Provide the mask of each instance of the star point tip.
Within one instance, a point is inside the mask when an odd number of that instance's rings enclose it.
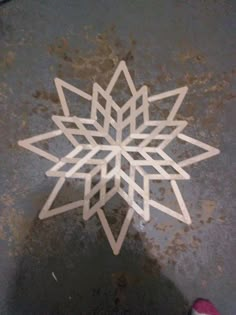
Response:
[[[113,253],[115,256],[119,255],[119,251],[120,252],[118,249],[114,249],[113,252]]]
[[[39,219],[42,220],[44,219],[44,217],[42,213],[42,211],[41,211],[38,216]]]
[[[187,218],[185,222],[186,222],[187,225],[191,225],[192,223],[192,221],[190,217],[188,218]]]
[[[100,85],[96,82],[93,82],[93,88],[98,88],[99,86]]]
[[[53,121],[59,116],[56,115],[52,115],[51,117]]]
[[[150,221],[150,213],[146,214],[144,214],[143,218],[146,222]]]
[[[83,214],[83,218],[86,222],[89,218],[88,214],[84,213]]]
[[[54,79],[55,84],[60,83],[62,80],[60,78],[56,77]]]

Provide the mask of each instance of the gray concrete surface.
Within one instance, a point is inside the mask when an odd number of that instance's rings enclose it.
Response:
[[[235,196],[235,47],[236,1],[130,1],[97,1],[55,0],[47,1],[13,0],[0,7],[0,186],[0,314],[124,314],[185,314],[192,301],[200,296],[211,299],[223,315],[232,315],[236,313]],[[192,179],[181,184],[182,192],[194,223],[189,227],[157,211],[152,211],[150,223],[145,223],[136,215],[119,257],[113,256],[97,217],[83,223],[80,209],[43,221],[36,218],[54,183],[43,174],[52,164],[17,146],[17,141],[54,128],[50,118],[52,114],[61,112],[53,80],[57,76],[88,91],[92,89],[92,84],[95,80],[105,88],[117,64],[121,59],[125,59],[132,72],[137,88],[146,83],[151,94],[187,85],[190,89],[178,116],[190,122],[185,133],[220,149],[220,155],[188,168]],[[172,202],[170,188],[163,183],[158,183],[153,189],[154,196],[165,203]],[[63,203],[78,196],[79,188],[69,184],[59,201]],[[169,150],[177,159],[187,155],[190,149],[176,142]],[[115,227],[119,224],[122,213],[118,201],[115,209],[121,216],[109,215]],[[157,105],[152,108],[153,114],[165,117],[166,109]],[[66,144],[50,143],[48,148],[53,152],[65,148]],[[90,112],[84,103],[75,109],[83,116]],[[57,277],[57,282],[52,276],[53,271]]]

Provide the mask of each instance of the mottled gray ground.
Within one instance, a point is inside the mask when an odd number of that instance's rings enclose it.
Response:
[[[234,1],[161,1],[113,1],[13,0],[0,7],[0,168],[0,314],[146,314],[176,315],[185,314],[189,304],[197,297],[210,298],[224,315],[233,315],[236,309],[235,227],[235,49],[236,5]],[[93,81],[97,81],[104,89],[121,58],[126,61],[137,87],[147,84],[150,94],[187,85],[190,89],[177,118],[189,121],[185,133],[220,149],[222,154],[185,169],[191,174],[191,181],[181,182],[181,189],[194,224],[189,227],[157,211],[152,211],[150,223],[145,223],[136,215],[119,257],[113,255],[96,216],[88,222],[83,222],[80,209],[43,221],[38,221],[37,216],[54,184],[54,180],[43,175],[52,164],[17,146],[17,141],[55,128],[50,115],[62,113],[53,80],[57,76],[91,93]],[[153,196],[166,205],[176,206],[168,183],[157,183],[152,189]],[[191,148],[176,141],[168,150],[177,160],[191,155]],[[81,188],[69,183],[57,202],[62,203],[77,199]],[[115,230],[123,219],[122,205],[118,201],[113,211],[107,214]],[[152,105],[152,114],[164,120],[172,103]],[[67,143],[42,144],[52,152],[67,151]],[[73,107],[74,113],[85,117],[90,113],[88,104],[80,103],[80,107]],[[72,107],[75,103],[72,95],[68,95]],[[58,281],[52,277],[53,271]]]

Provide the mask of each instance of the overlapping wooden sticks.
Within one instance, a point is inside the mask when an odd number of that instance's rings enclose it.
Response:
[[[41,220],[76,208],[83,207],[83,219],[87,220],[97,213],[114,253],[118,255],[133,216],[135,212],[148,222],[150,218],[150,207],[159,210],[187,224],[192,222],[177,183],[178,180],[189,180],[190,176],[183,168],[189,165],[218,154],[219,150],[181,133],[187,124],[186,120],[175,120],[175,116],[180,107],[187,92],[187,86],[148,97],[147,87],[143,86],[137,91],[124,61],[121,60],[106,90],[96,83],[93,87],[93,93],[90,95],[56,77],[55,82],[64,116],[51,116],[58,129],[25,140],[19,141],[19,145],[55,163],[46,173],[47,176],[56,177],[58,180],[39,214]],[[115,239],[105,215],[103,208],[110,199],[118,193],[125,200],[129,207],[118,237]],[[169,180],[181,212],[181,214],[152,199],[150,195],[150,183],[154,180]],[[84,199],[80,200],[58,207],[53,207],[53,203],[68,178],[76,178],[84,181]],[[203,149],[205,152],[177,163],[164,151],[166,147],[175,137]],[[63,134],[75,148],[65,156],[58,157],[35,146],[37,142],[59,136]],[[89,119],[81,118],[71,115],[64,92],[64,88],[91,102],[91,115]],[[149,113],[149,107],[150,103],[168,98],[176,95],[176,100],[166,120],[151,120]],[[121,73],[125,76],[131,95],[130,99],[120,107],[115,101],[112,96],[113,89]],[[167,128],[171,128],[170,132],[163,132]],[[64,170],[65,165],[69,165],[69,169]],[[104,102],[100,102],[101,97]]]

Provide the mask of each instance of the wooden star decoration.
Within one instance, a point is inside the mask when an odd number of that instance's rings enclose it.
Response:
[[[46,173],[47,176],[58,178],[57,182],[45,203],[39,215],[39,219],[45,219],[83,206],[83,219],[87,220],[97,213],[114,254],[118,254],[124,241],[128,228],[135,213],[139,215],[147,222],[150,218],[150,207],[163,212],[187,224],[191,224],[191,219],[177,183],[178,180],[189,180],[190,176],[183,168],[187,166],[218,154],[219,150],[182,133],[187,124],[185,120],[175,120],[175,116],[181,105],[189,88],[183,87],[148,97],[148,91],[146,86],[136,89],[125,62],[121,60],[105,91],[99,84],[94,83],[92,96],[56,77],[55,82],[64,116],[51,116],[58,129],[43,134],[19,141],[19,145],[55,163]],[[128,210],[119,234],[116,240],[107,221],[103,208],[105,204],[116,194],[120,195],[128,205]],[[150,197],[150,181],[163,180],[169,181],[181,211],[178,213]],[[53,207],[53,203],[68,178],[84,180],[84,198],[59,207]],[[203,149],[205,152],[176,163],[165,151],[166,146],[177,137],[186,142]],[[73,146],[73,150],[64,156],[58,157],[35,146],[37,142],[64,135]],[[91,102],[91,113],[90,118],[82,118],[71,115],[65,96],[64,88]],[[149,106],[152,102],[168,98],[176,95],[176,100],[166,120],[150,120]],[[122,73],[127,82],[131,95],[130,99],[120,107],[115,101],[112,96],[113,89],[118,79]],[[167,127],[171,127],[171,132],[163,132]],[[69,169],[63,170],[66,165]]]

